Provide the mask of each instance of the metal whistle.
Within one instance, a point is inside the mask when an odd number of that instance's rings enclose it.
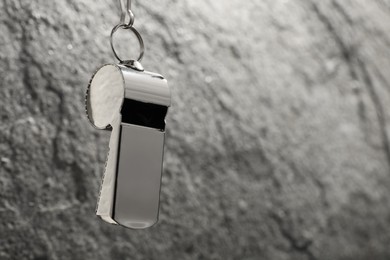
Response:
[[[167,82],[161,75],[135,69],[122,65],[107,64],[103,66],[93,75],[88,88],[86,99],[86,109],[89,120],[97,129],[108,129],[112,131],[109,143],[109,150],[96,214],[107,222],[134,229],[142,229],[154,225],[158,220],[161,181],[165,132],[165,117],[171,102],[170,89]]]

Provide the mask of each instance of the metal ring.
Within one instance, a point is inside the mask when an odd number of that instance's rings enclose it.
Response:
[[[137,38],[140,46],[140,53],[138,59],[137,57],[137,61],[141,61],[143,57],[145,49],[143,40],[140,34],[134,27],[126,25],[127,24],[117,24],[119,25],[115,26],[111,32],[110,38],[110,42],[112,50],[115,56],[118,60],[119,62],[123,63],[124,61],[118,55],[115,50],[113,42],[113,36],[116,31],[120,28],[127,29],[131,30]]]

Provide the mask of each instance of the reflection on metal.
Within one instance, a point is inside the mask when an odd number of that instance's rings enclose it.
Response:
[[[108,129],[112,130],[109,145],[109,152],[96,214],[109,223],[118,224],[130,228],[139,229],[149,227],[156,223],[158,219],[160,189],[165,131],[165,117],[171,102],[170,90],[166,80],[160,75],[148,72],[143,72],[120,65],[105,65],[97,71],[91,80],[87,93],[86,108],[89,120],[97,129]]]

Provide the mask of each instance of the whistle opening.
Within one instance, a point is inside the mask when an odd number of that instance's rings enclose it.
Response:
[[[122,122],[125,123],[141,126],[153,128],[163,131],[165,130],[165,117],[167,113],[168,107],[160,105],[150,103],[146,103],[130,99],[125,99],[122,108],[121,112],[122,116]]]

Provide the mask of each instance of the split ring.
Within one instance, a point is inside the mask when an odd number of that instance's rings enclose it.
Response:
[[[126,25],[127,24],[119,24],[115,26],[111,32],[110,39],[111,48],[115,56],[121,64],[122,63],[130,59],[123,60],[120,58],[115,50],[114,46],[114,42],[113,37],[116,31],[121,28],[131,30],[136,37],[137,37],[140,47],[140,53],[137,59],[139,62],[142,60],[144,54],[145,48],[143,40],[140,34],[134,27]]]

